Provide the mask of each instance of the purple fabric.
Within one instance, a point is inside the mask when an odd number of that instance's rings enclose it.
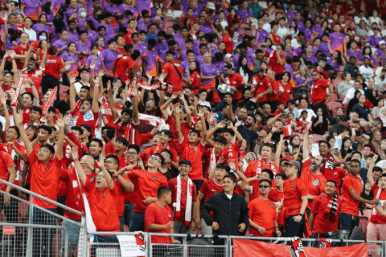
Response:
[[[82,6],[78,4],[77,9],[73,10],[75,9],[72,9],[69,5],[66,13],[67,20],[69,20],[67,19],[73,15],[73,14],[77,13],[80,8],[82,8]]]
[[[143,10],[148,10],[150,14],[151,8],[150,9],[151,4],[151,1],[147,0],[140,0],[142,1],[137,1],[136,4],[136,8],[139,14]]]
[[[86,19],[84,20],[81,19],[79,15],[78,18],[78,27],[80,31],[85,30],[86,30],[85,23],[86,25]]]
[[[78,54],[71,54],[66,51],[64,51],[62,56],[63,62],[64,63],[68,61],[77,61],[71,65],[70,72],[73,72],[77,70],[78,68],[78,61],[77,63],[78,58]]]
[[[145,49],[142,54],[143,55],[145,56],[145,60],[146,70],[148,72],[150,72],[154,70],[156,66],[156,61],[159,57],[157,53],[154,49],[150,51],[147,49]]]
[[[318,62],[318,60],[316,56],[312,55],[311,57],[307,57],[306,60],[307,61],[312,62],[314,64]]]
[[[301,21],[297,21],[296,23],[299,31],[304,31],[305,27],[303,22]]]
[[[50,23],[52,23],[54,19],[54,17],[53,13],[50,13],[48,14],[44,12],[40,13],[43,14],[45,14],[47,18],[47,22]]]
[[[320,51],[328,57],[332,56],[331,55],[329,50],[328,45],[323,42],[321,42],[319,48]]]
[[[335,71],[339,71],[340,70],[340,66],[339,64],[335,62],[334,64],[333,62],[333,58],[329,58],[331,59],[327,60],[327,64],[331,65],[332,67]]]
[[[304,28],[303,31],[304,35],[306,40],[311,40],[312,32],[312,31],[313,30],[309,29]]]
[[[316,31],[318,33],[317,36],[320,37],[322,36],[324,32],[321,26],[314,24],[316,25],[313,25],[311,30],[314,31]]]
[[[106,32],[104,36],[105,42],[106,45],[107,43],[110,39],[114,38],[115,34],[114,29],[111,25],[103,24],[100,25],[103,26],[106,28]]]
[[[109,4],[107,5],[105,5],[103,9],[105,13],[108,12],[112,14],[113,15],[117,15],[119,13],[119,9],[118,5],[114,4],[112,6]]]
[[[32,26],[33,31],[34,29],[37,35],[42,31],[46,31],[48,35],[50,28],[50,26],[46,24],[46,25],[43,26],[39,23],[37,23]]]
[[[79,39],[79,35],[75,29],[73,32],[69,31],[68,36],[68,41],[71,42],[77,42]]]
[[[379,46],[379,42],[383,40],[381,37],[376,37],[373,35],[374,36],[369,36],[367,39],[370,43],[371,46],[375,48]]]
[[[198,8],[202,10],[203,9],[205,8],[208,2],[208,0],[205,0],[201,1],[203,0],[198,0],[197,3]]]
[[[68,46],[68,44],[71,42],[67,40],[68,41],[64,42],[60,39],[56,41],[52,44],[56,47],[57,47],[58,50],[62,49],[63,47]],[[63,58],[63,54],[65,53],[65,51],[61,53],[57,56],[60,58]]]
[[[41,8],[41,2],[38,0],[23,0],[21,5],[26,7],[24,9],[24,13],[26,16],[30,16],[38,14],[38,13]]]
[[[356,57],[357,59],[358,60],[363,61],[364,57],[359,51],[359,50],[354,51],[350,49],[347,49],[347,56],[350,57]]]
[[[84,45],[80,42],[82,41],[77,41],[76,43],[76,47],[77,51],[82,52],[88,52],[88,54],[91,50],[91,42],[88,40],[87,39]]]
[[[334,45],[342,45],[343,40],[345,39],[345,35],[342,33],[338,33],[332,32],[334,33],[330,33],[329,38],[329,40],[332,42],[330,43],[332,50]]]
[[[89,67],[94,60],[96,63],[95,69],[94,72],[97,73],[98,73],[98,72],[101,68],[102,66],[103,68],[103,62],[100,56],[96,57],[92,55],[88,57],[86,62]]]
[[[244,10],[240,9],[237,11],[237,15],[241,18],[239,19],[243,22],[246,22],[251,15],[249,11],[250,10]]]
[[[189,69],[190,65],[189,61],[184,61],[180,63],[182,64],[181,65],[183,69],[183,77],[186,78],[187,78],[186,69]]]
[[[90,22],[91,20],[91,22],[96,30],[97,30],[100,25],[100,23],[92,16],[91,15],[88,19]]]
[[[203,63],[205,64],[200,65],[200,70],[204,77],[205,76],[215,76],[217,72],[217,68],[215,64],[210,64],[210,65]],[[213,83],[214,79],[210,79],[212,80],[204,80],[200,83],[203,85],[207,85]]]
[[[166,61],[165,57],[167,50],[168,52],[168,47],[167,40],[166,42],[165,40],[160,43],[157,42],[157,46],[156,44],[155,49],[156,50],[162,61],[163,59],[164,63]]]
[[[196,60],[200,66],[201,68],[201,64],[202,66],[205,62],[202,56],[200,55],[196,55]]]
[[[213,33],[213,28],[210,27],[205,25],[201,25],[200,27],[199,25],[199,30],[203,31],[205,35],[206,34],[209,33]]]
[[[377,49],[374,54],[375,55],[379,55],[383,57],[385,57],[385,52],[380,49]]]
[[[289,24],[294,20],[296,15],[296,11],[292,11],[288,10],[287,13],[287,14],[289,18],[288,23]]]
[[[286,72],[289,72],[292,79],[293,79],[294,75],[293,74],[293,70],[291,65],[290,64],[286,64],[284,68],[285,73]]]
[[[117,51],[113,52],[109,49],[105,49],[103,50],[102,50],[99,56],[101,57],[105,66],[107,71],[112,71],[113,65],[114,62],[116,58],[119,54],[119,52]]]
[[[257,42],[260,43],[266,42],[265,41],[268,37],[269,36],[268,32],[262,29],[258,29],[257,31],[256,29],[256,37],[258,37]]]

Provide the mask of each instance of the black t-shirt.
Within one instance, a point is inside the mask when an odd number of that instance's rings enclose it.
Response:
[[[369,108],[366,106],[361,106],[360,104],[356,104],[356,106],[355,104],[351,111],[354,112],[358,113],[359,118],[362,118],[366,120],[367,122],[368,120],[368,115],[370,112]]]

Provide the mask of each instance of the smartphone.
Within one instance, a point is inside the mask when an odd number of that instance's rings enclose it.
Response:
[[[118,78],[114,78],[113,80],[113,84],[116,84],[118,82]]]
[[[319,121],[323,122],[321,121],[323,121],[323,116],[319,116]]]

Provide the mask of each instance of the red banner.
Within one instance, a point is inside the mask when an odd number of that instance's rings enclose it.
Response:
[[[290,246],[261,242],[256,240],[244,239],[234,239],[234,257],[256,256],[263,257],[291,257]],[[303,247],[307,257],[318,257],[322,256],[335,257],[342,257],[340,256],[349,257],[368,257],[369,248],[367,243],[362,243],[354,245],[345,247],[321,248],[307,247]]]

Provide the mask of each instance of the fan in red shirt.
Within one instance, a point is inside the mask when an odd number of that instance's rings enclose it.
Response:
[[[327,81],[326,79],[322,78],[321,77],[320,73],[316,70],[315,69],[312,73],[312,77],[314,81],[314,82],[311,89],[312,91],[311,96],[312,106],[313,104],[315,110],[317,109],[316,105],[319,104],[324,104],[327,99],[328,101],[333,92],[333,88],[332,84]],[[329,95],[327,95],[327,87],[329,90]]]
[[[284,71],[285,60],[285,56],[283,53],[283,49],[282,45],[277,45],[276,50],[271,53],[271,56],[268,65],[274,72],[277,76],[281,75]]]
[[[170,188],[161,186],[157,191],[157,201],[149,205],[147,209],[146,209],[144,221],[145,227],[145,232],[162,233],[169,234],[167,233],[174,234],[174,226],[173,219],[172,215],[173,215],[172,209],[168,205],[172,204],[172,194]],[[171,244],[170,243],[176,244],[180,243],[179,241],[174,239],[174,237],[170,236],[152,236],[151,243]],[[153,251],[157,251],[156,249]],[[165,248],[162,249],[165,250]]]
[[[95,136],[95,129],[99,114],[99,106],[98,102],[99,86],[99,81],[103,82],[101,77],[95,80],[95,86],[93,95],[93,99],[86,99],[81,101],[79,108],[76,102],[76,94],[74,85],[75,79],[73,76],[70,81],[70,110],[72,115],[71,126],[80,126],[84,124],[89,126],[91,129],[92,138]]]
[[[298,178],[298,174],[301,170],[300,167],[300,163],[297,161],[286,162],[287,167],[286,168],[285,173],[288,178],[284,183],[283,187],[284,191],[284,199],[282,204],[278,208],[280,211],[283,207],[284,217],[286,221],[286,227],[285,232],[282,236],[286,237],[303,236],[303,229],[302,229],[304,222],[307,222],[305,214],[306,209],[308,201],[307,198],[307,189],[302,180]]]
[[[210,172],[214,173],[214,179],[205,181],[199,190],[197,198],[198,205],[197,212],[195,217],[200,217],[200,209],[203,203],[204,203],[209,200],[212,196],[223,191],[223,180],[224,176],[229,174],[230,170],[230,166],[220,163],[216,165],[216,167]],[[201,219],[201,225],[202,233],[207,235],[208,234],[212,234],[212,229],[211,227],[206,225],[204,219]]]
[[[335,152],[331,152],[331,148],[330,144],[326,141],[319,141],[318,146],[319,144],[319,151],[321,156],[324,157],[324,162],[321,171],[326,179],[327,180],[333,180],[337,183],[337,187],[340,188],[342,181],[346,174],[346,170],[336,167],[336,166],[340,165],[342,161],[340,157]]]
[[[292,99],[293,95],[293,86],[291,82],[290,83],[291,76],[289,72],[284,72],[282,78],[282,80],[278,81],[279,91],[279,97],[280,101],[284,103],[285,106],[287,106],[287,104],[288,100]]]
[[[115,67],[114,70],[114,77],[116,78],[120,78],[123,83],[127,83],[126,82],[129,78],[129,74],[134,74],[130,71],[135,68],[134,65],[135,64],[132,58],[131,59],[131,55],[133,52],[133,46],[130,44],[126,44],[124,47],[126,53],[122,56],[116,58],[113,65]],[[131,75],[131,80],[133,76]]]
[[[164,64],[163,68],[162,73],[159,80],[162,84],[165,80],[165,82],[172,85],[173,91],[174,92],[178,92],[182,91],[181,83],[183,70],[182,66],[174,60],[175,56],[175,55],[174,51],[169,51],[167,52],[166,53],[166,59],[167,63]]]
[[[250,234],[255,236],[270,237],[274,236],[275,231],[277,236],[282,235],[278,227],[276,209],[274,202],[268,199],[268,195],[271,187],[271,181],[262,179],[259,184],[259,197],[250,202],[248,206],[249,210]]]
[[[188,176],[190,171],[192,170],[192,163],[188,160],[181,160],[179,163],[179,167],[180,175],[176,178],[171,179],[168,183],[171,190],[172,194],[173,203],[175,203],[176,212],[173,218],[174,224],[174,233],[185,233],[189,231],[189,229],[193,231],[196,227],[200,225],[200,218],[195,216],[197,212],[196,208],[198,208],[197,201],[197,193],[196,186]]]
[[[149,159],[147,165],[148,166],[147,170],[136,170],[128,171],[127,175],[134,184],[136,189],[135,190],[137,199],[134,203],[134,210],[132,216],[132,220],[130,226],[130,231],[143,231],[144,227],[144,215],[145,211],[149,204],[154,203],[157,199],[157,191],[159,187],[168,185],[166,177],[157,170],[164,163],[164,159],[162,155],[158,153],[154,153]]]
[[[349,165],[349,169],[350,173],[344,178],[341,191],[342,201],[342,205],[340,217],[341,225],[341,229],[348,231],[350,237],[350,235],[355,226],[359,226],[359,203],[367,203],[371,205],[380,202],[377,200],[368,200],[360,197],[363,186],[363,182],[359,174],[361,167],[360,161],[356,159],[352,159]]]
[[[244,80],[242,76],[239,73],[235,72],[234,68],[232,64],[228,64],[225,66],[225,70],[227,75],[226,80],[226,84],[231,87],[231,88],[234,92],[234,94],[232,96],[232,100],[240,100],[242,97],[242,91],[244,84]]]
[[[367,228],[367,240],[382,240],[382,241],[386,240],[386,236],[384,232],[386,225],[386,217],[378,212],[374,209],[373,210]],[[367,177],[368,181],[372,187],[373,196],[380,201],[381,205],[386,201],[386,174],[382,174],[378,180],[376,184],[373,177],[373,168],[379,156],[374,155],[370,164],[368,171]]]
[[[326,182],[325,188],[325,192],[315,198],[313,202],[312,207],[309,223],[313,234],[312,238],[320,237],[324,238],[330,236],[326,235],[322,235],[330,232],[334,232],[338,230],[339,215],[341,209],[342,201],[341,196],[337,195],[336,190],[337,190],[335,181],[330,180]]]
[[[271,83],[272,88],[270,93],[267,96],[267,102],[271,105],[272,111],[275,111],[276,109],[277,102],[279,98],[279,86],[278,81],[275,80],[275,75],[276,73],[271,69],[267,71],[267,75]]]
[[[220,155],[222,151],[225,147],[227,143],[226,139],[221,136],[219,136],[215,138],[214,139],[213,147],[208,150],[205,151],[202,158],[203,160],[203,167],[204,177],[207,181],[209,177],[209,174],[214,167],[215,167],[218,162]]]
[[[266,102],[267,100],[267,95],[271,93],[272,91],[272,84],[270,79],[264,74],[262,70],[260,70],[255,78],[256,80],[256,85],[257,87],[255,92],[254,95],[258,103],[259,102]]]
[[[48,52],[47,46],[49,45],[46,45],[44,49],[44,54],[43,59],[39,67],[37,61],[31,58],[32,47],[31,45],[26,55],[24,67],[22,73],[23,75],[27,75],[33,83],[37,91],[38,92],[39,92],[40,86],[45,73],[45,69],[47,58],[47,50]]]
[[[245,176],[248,178],[257,177],[255,176],[260,176],[263,169],[267,169],[272,171],[276,176],[277,173],[281,173],[278,166],[273,162],[271,161],[273,150],[272,144],[266,143],[262,146],[261,159],[254,161],[251,162],[248,166],[245,172]]]
[[[23,69],[25,60],[25,56],[28,51],[29,47],[29,37],[27,33],[22,33],[20,36],[20,44],[17,45],[13,47],[13,51],[17,54],[15,56],[17,67],[19,70]]]

